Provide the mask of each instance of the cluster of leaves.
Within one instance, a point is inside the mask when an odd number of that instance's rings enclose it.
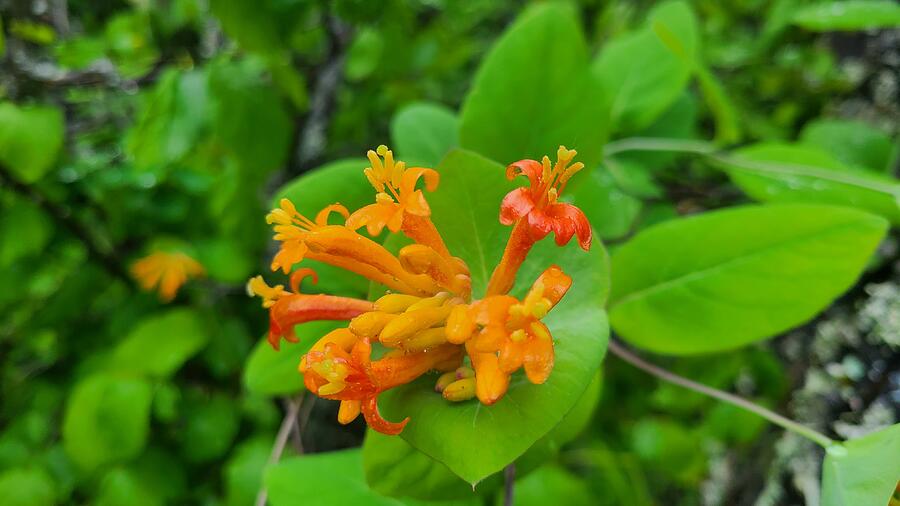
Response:
[[[755,416],[652,381],[612,364],[599,373],[610,329],[636,348],[685,358],[674,367],[684,374],[725,390],[750,377],[755,400],[767,405],[782,401],[790,384],[776,356],[759,343],[808,321],[855,284],[865,269],[880,273],[891,259],[874,253],[890,226],[900,224],[897,142],[874,125],[828,116],[829,104],[860,92],[824,41],[834,32],[897,27],[900,10],[891,1],[855,0],[835,5],[794,1],[666,2],[641,10],[626,2],[541,3],[526,7],[502,2],[310,1],[175,0],[124,5],[72,0],[67,13],[2,11],[3,95],[0,99],[0,339],[0,495],[7,504],[252,504],[263,487],[271,504],[482,504],[502,500],[502,469],[516,462],[516,503],[645,504],[674,497],[691,504],[709,471],[703,445],[747,449],[765,428]],[[551,259],[576,278],[575,287],[547,321],[558,343],[555,372],[542,387],[516,380],[502,403],[446,405],[423,381],[384,395],[383,409],[389,418],[413,417],[400,439],[368,432],[359,447],[362,425],[334,428],[334,406],[313,405],[301,438],[315,452],[269,463],[285,397],[291,413],[304,389],[296,368],[300,354],[334,325],[326,322],[298,326],[300,341],[275,352],[258,336],[266,314],[242,294],[247,276],[265,268],[264,208],[286,196],[308,215],[337,200],[352,209],[372,201],[359,154],[388,138],[400,158],[441,171],[440,189],[429,197],[435,221],[452,251],[471,266],[474,291],[480,294],[509,232],[497,222],[498,204],[511,185],[503,176],[504,163],[554,153],[559,143],[576,148],[587,169],[568,192],[612,251],[538,246],[519,278],[529,281]],[[834,505],[887,503],[896,482],[900,436],[897,426],[828,450],[822,497]],[[203,263],[208,278],[189,283],[170,306],[137,289],[126,271],[131,260],[159,248],[183,251]],[[365,297],[371,288],[359,279],[317,265],[322,292]],[[713,353],[714,361],[689,356]]]

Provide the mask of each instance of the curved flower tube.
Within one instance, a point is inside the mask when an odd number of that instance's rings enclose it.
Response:
[[[519,188],[508,193],[501,204],[500,223],[514,226],[500,263],[492,274],[487,291],[488,295],[507,293],[513,287],[516,273],[534,244],[553,232],[556,244],[560,246],[567,244],[576,235],[582,249],[589,250],[592,239],[591,227],[584,213],[574,205],[557,201],[571,177],[585,166],[579,162],[569,165],[577,152],[560,145],[557,155],[557,162],[551,166],[549,158],[545,156],[541,162],[533,160],[521,160],[507,166],[507,178],[511,180],[520,175],[528,178],[529,188]]]
[[[371,361],[372,347],[368,338],[357,339],[348,349],[347,341],[339,342],[346,335],[336,338],[330,334],[322,338],[327,342],[306,354],[300,366],[300,372],[304,373],[304,382],[310,391],[323,398],[342,401],[340,423],[350,423],[361,411],[369,426],[380,432],[391,435],[399,434],[410,418],[395,423],[385,420],[378,411],[377,402],[378,395],[388,389],[410,382],[432,369],[441,371],[453,369],[459,366],[462,357],[459,348],[451,346],[441,346],[430,351],[406,354],[388,355],[378,360]]]
[[[268,340],[275,350],[279,350],[281,337],[290,342],[298,342],[294,331],[294,325],[306,322],[322,320],[349,320],[367,311],[371,311],[375,305],[368,301],[346,297],[318,294],[314,295],[299,293],[299,286],[302,279],[310,275],[315,283],[318,277],[310,268],[298,269],[292,276],[291,283],[294,293],[285,291],[281,284],[270,288],[260,276],[250,279],[247,287],[249,294],[263,297],[263,307],[270,308],[270,324]]]

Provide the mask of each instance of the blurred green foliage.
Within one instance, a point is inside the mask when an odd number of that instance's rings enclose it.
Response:
[[[889,1],[738,0],[553,2],[410,0],[264,0],[72,0],[48,2],[0,2],[0,503],[16,506],[60,504],[157,505],[165,504],[252,505],[265,484],[270,504],[503,504],[502,478],[493,473],[517,456],[516,504],[698,504],[714,457],[727,447],[740,456],[752,454],[769,429],[755,416],[650,378],[612,360],[589,388],[596,367],[577,369],[603,350],[596,337],[606,318],[589,306],[610,279],[599,267],[605,252],[597,247],[581,279],[604,276],[566,310],[593,317],[558,334],[593,354],[560,359],[554,374],[586,390],[513,391],[525,404],[538,397],[526,430],[509,430],[517,414],[510,403],[496,405],[496,421],[472,440],[436,406],[437,435],[409,432],[407,440],[366,433],[361,422],[342,428],[334,421],[337,406],[305,395],[296,366],[300,355],[334,324],[326,322],[297,327],[302,342],[274,352],[262,338],[267,316],[243,291],[248,276],[267,270],[272,247],[263,217],[272,202],[287,196],[308,216],[336,200],[354,209],[370,201],[372,192],[361,175],[365,150],[387,142],[409,163],[449,167],[461,175],[441,182],[472,199],[454,218],[445,212],[461,205],[448,194],[431,196],[437,221],[463,257],[476,220],[494,221],[505,188],[498,164],[553,153],[560,142],[570,142],[589,167],[568,190],[614,255],[611,315],[614,329],[635,345],[676,354],[729,350],[714,357],[665,361],[676,372],[713,387],[736,391],[766,406],[783,406],[794,381],[771,348],[759,345],[734,349],[802,324],[855,282],[889,222],[900,224],[896,95],[884,98],[877,39],[900,26],[900,7]],[[678,290],[693,290],[695,307],[661,289],[645,302],[641,292],[671,280],[663,257],[692,258],[697,271],[723,260],[737,262],[784,219],[816,249],[835,252],[833,262],[809,267],[791,250],[771,252],[773,269],[743,265]],[[856,488],[841,505],[880,496],[856,469],[869,458],[889,473],[897,442],[896,427],[828,453],[825,492],[833,495],[836,479]],[[189,281],[169,305],[138,287],[129,271],[135,260],[158,251],[179,251],[201,262],[207,275]],[[763,323],[741,301],[708,313],[717,321],[677,318],[723,304],[714,289],[739,286],[804,301]],[[322,281],[306,290],[366,296],[369,284],[316,266]],[[280,422],[300,401],[301,436],[293,437],[280,464],[269,461]],[[813,203],[795,211],[713,211],[751,201]],[[696,329],[716,333],[741,323],[744,333],[716,342]],[[799,270],[808,275],[812,288],[783,281]],[[728,243],[707,258],[710,234]],[[695,249],[676,253],[671,245],[688,238]],[[737,224],[734,213],[767,214]],[[456,458],[461,448],[479,457],[467,462]],[[475,492],[452,472],[480,485]],[[676,219],[710,209],[705,218]]]

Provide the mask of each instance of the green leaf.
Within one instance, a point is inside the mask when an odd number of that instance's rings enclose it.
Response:
[[[144,447],[149,429],[150,408],[152,399],[152,390],[150,384],[142,379],[106,374],[97,374],[87,377],[76,384],[67,402],[62,431],[64,445],[67,454],[82,469],[90,471],[104,464],[126,460],[137,456]]]
[[[273,443],[274,437],[258,436],[244,442],[238,446],[224,466],[223,473],[223,479],[225,483],[225,506],[241,506],[253,504],[262,484],[263,471],[269,459]]]
[[[685,92],[650,125],[636,134],[637,137],[652,138],[681,139],[692,139],[697,137],[698,110],[697,100],[691,93]],[[638,164],[644,167],[646,171],[655,173],[669,165],[678,157],[677,153],[658,151],[635,151],[622,152],[611,157],[614,161],[620,161],[624,164]]]
[[[414,447],[442,463],[472,484],[502,469],[555,427],[576,404],[588,386],[603,357],[607,335],[606,320],[602,307],[608,284],[606,253],[597,241],[588,255],[573,242],[563,248],[556,247],[552,239],[545,239],[534,248],[518,276],[518,282],[512,293],[521,296],[542,271],[551,264],[558,264],[576,281],[563,301],[544,320],[554,335],[556,358],[554,370],[545,385],[532,385],[521,375],[514,376],[507,396],[491,407],[476,402],[448,403],[432,389],[436,377],[428,375],[415,383],[386,392],[378,399],[387,419],[412,418],[401,434]],[[482,296],[493,267],[499,260],[510,229],[498,222],[499,203],[513,184],[506,180],[503,166],[470,152],[455,149],[437,166],[441,176],[440,188],[429,197],[433,220],[451,252],[465,260],[471,270],[474,298]]]
[[[50,506],[56,504],[56,486],[49,475],[42,469],[35,467],[31,468],[13,468],[0,473],[0,495],[5,506]]]
[[[612,239],[624,236],[629,232],[642,207],[641,201],[625,193],[616,184],[610,171],[605,165],[589,171],[585,174],[579,174],[569,193],[569,197],[563,200],[571,200],[582,209],[589,220],[593,229],[601,238]]]
[[[391,122],[391,138],[398,158],[406,161],[408,166],[423,165],[429,167],[437,165],[447,152],[458,145],[458,121],[453,111],[441,105],[427,102],[418,102],[407,105],[394,116]]]
[[[828,448],[823,467],[822,506],[887,505],[891,498],[900,478],[900,461],[897,457],[900,453],[900,423],[856,439]]]
[[[415,498],[425,500],[460,498],[472,498],[472,487],[452,472],[444,465],[412,447],[401,438],[383,435],[368,429],[363,447],[363,462],[367,481],[372,489],[389,496]],[[516,474],[520,478],[540,467],[558,453],[562,446],[575,438],[585,429],[599,401],[602,377],[598,374],[575,406],[557,426],[529,449],[526,453],[516,460]],[[490,493],[501,486],[503,478],[501,473],[497,473],[478,484],[479,494]]]
[[[417,498],[423,500],[470,498],[475,495],[470,485],[452,472],[444,465],[416,449],[400,437],[384,435],[369,429],[366,434],[362,450],[362,458],[366,481],[373,490],[384,495],[399,498]],[[499,478],[479,487],[479,492],[495,488],[502,483]]]
[[[247,60],[238,63],[219,62],[212,65],[209,74],[209,87],[213,117],[213,132],[223,145],[234,153],[246,169],[265,174],[282,166],[288,158],[293,130],[293,124],[279,95],[271,85],[262,80],[262,69],[258,62]]]
[[[188,461],[196,463],[209,461],[223,456],[230,447],[239,427],[239,410],[234,401],[223,394],[215,394],[208,396],[201,394],[192,397],[184,410],[183,429],[179,432],[181,450]]]
[[[155,377],[166,378],[175,373],[183,363],[202,349],[209,337],[200,315],[191,309],[174,309],[148,318],[140,322],[128,336],[116,346],[110,362],[116,369],[147,374]]]
[[[848,0],[849,1],[819,3],[798,9],[794,14],[792,20],[794,24],[811,31],[827,32],[832,31],[853,31],[877,28],[887,28],[900,26],[900,5],[892,0]]]
[[[208,126],[209,106],[206,73],[195,71],[181,73],[174,70],[164,71],[155,86],[142,97],[137,122],[126,136],[126,150],[140,169],[157,169],[177,161],[188,155],[195,146]]]
[[[116,467],[107,472],[100,481],[95,504],[99,506],[114,506],[127,504],[133,506],[163,506],[165,502],[158,492],[148,483],[144,482],[139,474],[130,468],[122,467]]]
[[[219,237],[197,243],[196,246],[197,260],[202,264],[210,278],[227,283],[240,284],[246,283],[256,267],[256,262],[252,255],[231,239],[226,237]]]
[[[299,504],[307,506],[330,506],[340,504],[353,504],[377,506],[399,506],[416,503],[385,497],[371,490],[366,484],[363,477],[362,458],[359,448],[334,452],[321,453],[286,459],[267,470],[265,479],[269,500],[273,506],[293,506]],[[430,503],[435,504],[452,504],[450,503]]]
[[[58,108],[47,106],[27,106],[19,107],[9,102],[0,104],[0,162],[8,168],[22,182],[31,183],[40,179],[53,167],[64,141],[64,120],[62,112]]]
[[[370,28],[363,28],[356,36],[348,50],[344,70],[345,75],[349,81],[359,81],[364,79],[370,75],[376,70],[381,59],[384,47],[384,40],[380,31]]]
[[[609,106],[609,120],[617,132],[633,132],[649,126],[653,121],[678,99],[687,85],[693,69],[693,62],[698,43],[697,22],[688,5],[681,1],[670,1],[658,6],[651,11],[646,27],[610,41],[592,63],[591,71],[598,80]],[[683,54],[677,55],[660,39],[660,26],[682,46]]]
[[[614,330],[632,344],[655,352],[684,355],[727,350],[770,337],[805,322],[822,310],[854,283],[887,230],[887,223],[877,216],[847,208],[800,204],[790,205],[749,206],[705,213],[690,218],[671,220],[644,230],[615,252],[612,263],[613,280],[610,301],[610,317]]]
[[[265,337],[259,342],[249,357],[244,373],[243,383],[250,392],[261,395],[271,396],[292,394],[304,390],[303,378],[297,369],[301,358],[318,339],[335,328],[347,325],[343,322],[315,321],[299,325],[295,327],[299,343],[291,343],[282,340],[280,351],[274,350]]]
[[[499,40],[486,57],[478,71],[462,108],[460,123],[460,145],[500,162],[509,163],[525,158],[539,159],[545,155],[553,156],[560,144],[579,151],[579,160],[591,167],[599,161],[601,149],[606,137],[605,113],[602,98],[596,91],[596,83],[588,71],[587,49],[575,11],[570,5],[559,3],[545,3],[529,8]]]
[[[44,212],[34,204],[24,199],[17,199],[8,207],[3,208],[0,214],[0,267],[8,267],[20,258],[35,255],[41,252],[53,235],[53,225]]]
[[[884,216],[895,224],[900,224],[900,183],[894,178],[846,166],[823,151],[812,147],[778,143],[760,143],[734,151],[734,156],[720,160],[736,185],[753,198],[761,201],[823,203],[855,207]]]
[[[568,506],[588,506],[598,504],[598,498],[594,497],[585,481],[555,464],[549,464],[530,474],[526,478],[516,480],[514,490],[513,498],[515,506],[545,506],[549,504],[564,504]],[[498,494],[497,506],[503,505],[503,494]]]
[[[890,137],[883,132],[862,121],[827,119],[819,119],[811,122],[806,125],[800,135],[800,143],[808,145],[826,151],[837,160],[847,165],[870,169],[882,173],[889,173],[897,154],[898,146]]]

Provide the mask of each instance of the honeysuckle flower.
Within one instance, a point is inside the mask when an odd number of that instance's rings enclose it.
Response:
[[[392,435],[399,434],[408,421],[408,417],[397,423],[390,422],[381,417],[377,407],[377,396],[386,390],[412,381],[430,370],[446,370],[456,368],[461,360],[462,349],[451,345],[437,346],[426,351],[390,353],[378,360],[371,360],[372,347],[368,338],[359,339],[348,336],[345,329],[339,329],[324,337],[302,360],[299,369],[304,375],[304,381],[308,390],[323,398],[341,401],[338,420],[343,424],[351,423],[361,411],[368,425],[379,432]]]
[[[309,391],[323,398],[341,401],[337,420],[346,425],[362,414],[372,429],[388,434],[398,434],[410,419],[392,423],[378,412],[377,398],[385,391],[410,382],[431,371],[442,372],[434,388],[449,402],[462,402],[475,398],[488,406],[501,400],[508,389],[511,375],[522,368],[530,381],[538,385],[548,380],[554,365],[553,339],[549,328],[541,321],[569,289],[573,280],[554,264],[544,271],[522,300],[508,294],[520,266],[532,245],[554,231],[558,244],[565,244],[576,234],[583,249],[590,247],[590,228],[579,209],[556,201],[567,180],[581,168],[581,164],[569,165],[576,152],[560,147],[557,164],[552,167],[545,156],[543,164],[527,160],[511,165],[506,174],[512,178],[519,172],[527,175],[532,186],[509,193],[501,206],[501,223],[514,225],[504,256],[493,275],[486,296],[473,300],[468,266],[460,259],[452,256],[430,218],[431,210],[417,183],[422,178],[428,191],[437,190],[438,173],[428,168],[408,168],[384,146],[368,153],[371,165],[363,172],[377,192],[375,203],[351,213],[337,203],[326,207],[312,221],[301,215],[290,201],[284,200],[267,217],[282,245],[270,267],[288,273],[296,264],[307,258],[344,268],[384,285],[390,291],[373,302],[339,296],[302,294],[299,289],[303,278],[316,275],[308,268],[297,268],[290,277],[291,292],[281,285],[269,286],[259,276],[248,282],[248,293],[259,296],[270,313],[269,341],[277,350],[281,337],[294,342],[293,325],[314,320],[345,320],[348,324],[321,337],[300,360],[299,370]],[[405,234],[414,242],[394,254],[356,230],[364,227],[374,237],[386,229]],[[344,225],[328,224],[332,212],[345,218]],[[386,352],[373,358],[373,344],[377,341]]]
[[[552,165],[548,157],[544,156],[541,162],[525,159],[507,166],[507,178],[511,180],[520,175],[527,176],[530,187],[516,189],[508,193],[502,201],[500,211],[500,222],[505,225],[513,225],[513,230],[500,263],[492,274],[488,289],[488,295],[508,292],[515,280],[515,273],[524,261],[533,244],[547,236],[550,232],[554,232],[556,244],[561,246],[566,244],[576,235],[580,245],[586,252],[590,247],[592,236],[591,227],[584,213],[574,205],[557,201],[571,177],[585,166],[579,162],[569,165],[577,152],[560,146],[557,153],[557,162]]]
[[[281,337],[290,342],[298,342],[293,329],[295,325],[309,321],[330,320],[348,320],[373,309],[374,305],[369,301],[345,297],[321,294],[300,294],[300,284],[305,277],[312,277],[314,283],[317,282],[317,276],[311,268],[301,268],[292,273],[290,282],[293,293],[285,290],[283,285],[268,286],[260,275],[250,279],[247,285],[248,294],[260,296],[263,300],[262,307],[270,309],[270,325],[268,340],[275,350],[279,350]]]
[[[188,279],[202,276],[206,273],[204,267],[197,261],[183,252],[156,251],[134,262],[131,267],[131,273],[142,288],[147,291],[157,290],[161,300],[168,302],[174,298],[180,288]]]

